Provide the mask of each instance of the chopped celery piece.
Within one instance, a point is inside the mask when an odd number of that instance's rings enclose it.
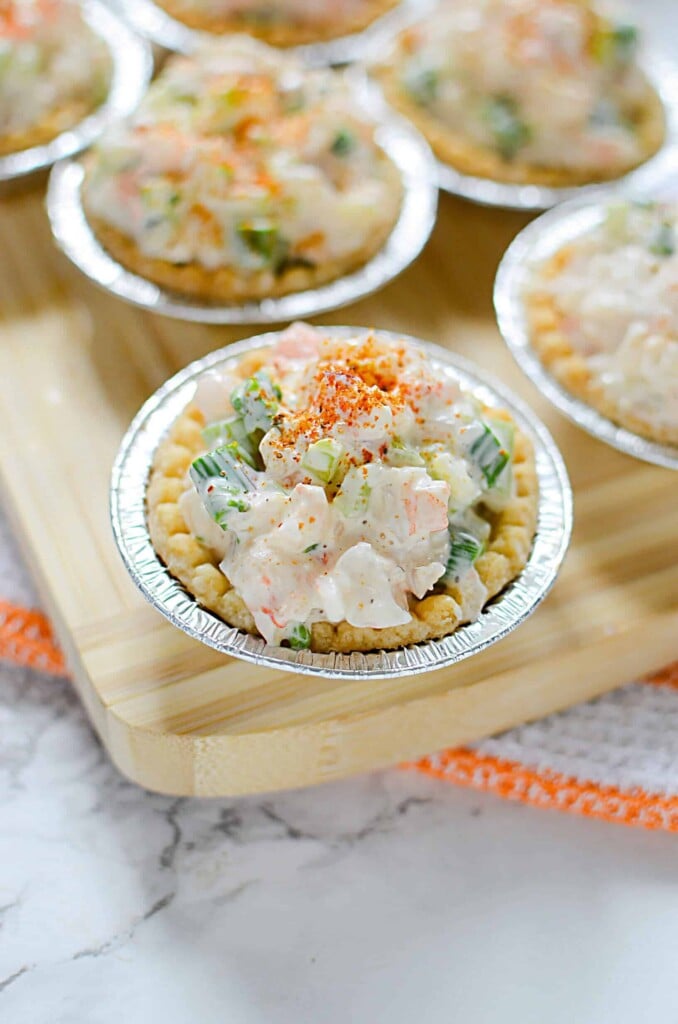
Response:
[[[279,229],[263,218],[241,223],[237,228],[237,234],[249,251],[259,257],[262,262],[268,265],[277,273],[284,265],[288,252],[289,244],[281,235]]]
[[[605,226],[614,238],[620,240],[625,238],[628,224],[629,206],[627,202],[611,202],[607,208],[605,218]]]
[[[341,459],[344,454],[344,448],[340,443],[332,438],[324,438],[309,445],[301,460],[301,466],[323,483],[328,484],[334,477]]]
[[[249,434],[254,434],[258,431],[265,432],[272,427],[278,410],[281,393],[279,388],[264,371],[257,371],[254,375],[246,380],[231,393],[231,403],[235,411],[242,417],[245,430]]]
[[[344,157],[350,154],[355,147],[355,138],[353,134],[347,130],[341,129],[336,135],[331,145],[330,150],[335,156]]]
[[[416,450],[406,446],[401,442],[399,438],[393,438],[387,452],[387,460],[390,465],[400,468],[410,466],[420,467],[425,465],[424,460]]]
[[[511,422],[488,414],[487,418],[493,432],[508,455],[507,462],[496,478],[492,488],[493,501],[500,504],[511,496],[513,484],[513,472],[511,460],[513,455],[515,439],[515,425]]]
[[[498,96],[489,99],[485,104],[483,110],[483,117],[489,128],[501,156],[506,160],[512,160],[517,154],[531,139],[531,132],[529,126],[520,118],[516,101],[511,96]]]
[[[404,83],[406,89],[415,102],[423,106],[429,105],[436,99],[439,85],[439,76],[436,70],[431,68],[425,69],[418,70],[415,74],[408,75]]]
[[[510,452],[494,431],[485,423],[480,423],[482,431],[472,443],[469,450],[469,454],[482,473],[488,488],[493,487],[502,471],[510,459]]]
[[[311,638],[311,634],[309,628],[302,623],[297,623],[292,628],[287,638],[290,646],[293,650],[301,650],[310,648]]]
[[[207,445],[211,448],[221,445],[230,445],[235,443],[238,448],[238,454],[240,458],[253,468],[261,468],[258,445],[252,435],[247,433],[242,416],[236,416],[228,419],[211,423],[203,429],[202,436]]]
[[[350,517],[361,515],[366,511],[369,503],[372,488],[364,472],[364,467],[349,469],[334,500],[335,505],[345,516]]]
[[[657,229],[649,246],[650,251],[656,255],[664,257],[673,255],[676,250],[676,244],[675,233],[672,225],[668,222],[663,222]]]
[[[469,473],[465,461],[445,450],[423,451],[428,473],[434,480],[441,480],[448,484],[450,491],[448,504],[450,512],[456,512],[469,506],[481,493],[479,486]]]
[[[473,565],[482,552],[484,547],[483,542],[471,534],[451,528],[450,533],[450,550],[443,579],[448,582],[458,582],[461,578]]]
[[[247,511],[249,507],[244,495],[254,489],[254,483],[242,468],[237,442],[233,442],[195,459],[190,468],[190,476],[208,512],[221,528],[226,530],[226,519],[232,511]]]

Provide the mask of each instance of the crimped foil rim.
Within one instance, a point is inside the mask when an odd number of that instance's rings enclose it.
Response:
[[[106,99],[98,108],[71,129],[63,132],[47,143],[0,157],[0,183],[12,181],[45,169],[60,160],[74,155],[91,145],[112,121],[128,115],[137,106],[145,91],[152,75],[153,59],[149,44],[130,29],[123,19],[98,0],[84,0],[82,6],[84,18],[88,25],[108,46],[112,61],[112,80]]]
[[[93,282],[127,302],[157,314],[183,320],[211,324],[267,324],[305,318],[352,303],[380,289],[404,270],[419,254],[428,240],[436,219],[437,195],[434,158],[424,138],[401,117],[383,116],[375,108],[375,92],[357,79],[353,85],[366,109],[376,120],[375,140],[395,164],[401,176],[403,191],[402,205],[396,223],[381,249],[363,266],[322,286],[274,298],[238,304],[221,304],[185,297],[161,287],[126,269],[104,249],[88,222],[83,208],[81,192],[85,169],[79,161],[67,161],[56,165],[51,173],[47,195],[47,209],[54,238],[65,255]]]
[[[572,527],[572,494],[564,462],[551,436],[529,407],[495,380],[460,357],[437,346],[395,332],[379,331],[378,335],[388,340],[404,340],[423,349],[442,369],[451,368],[464,386],[472,389],[485,402],[507,408],[534,444],[539,487],[538,526],[532,550],[522,574],[488,605],[476,622],[462,627],[449,636],[397,650],[371,653],[322,654],[266,645],[264,641],[232,627],[202,607],[168,571],[153,548],[147,527],[145,499],[146,487],[156,447],[190,399],[196,378],[207,370],[274,343],[281,333],[277,330],[231,345],[195,361],[166,382],[142,407],[122,441],[112,472],[110,508],[114,537],[131,578],[149,602],[180,630],[225,654],[268,667],[329,678],[382,678],[408,676],[448,666],[480,652],[510,633],[535,610],[552,586],[568,546]],[[323,328],[337,337],[350,337],[365,329],[345,326]]]
[[[401,22],[403,11],[416,10],[421,0],[402,0],[398,6],[385,12],[362,30],[322,42],[312,43],[283,48],[283,52],[295,54],[311,65],[318,66],[347,64],[363,59],[366,53],[381,41],[386,36],[396,31]],[[118,6],[127,20],[140,34],[165,50],[189,55],[202,44],[221,37],[214,34],[190,28],[174,18],[153,0],[118,0]]]
[[[529,326],[523,296],[535,267],[551,256],[564,245],[601,222],[606,204],[612,198],[632,198],[638,192],[628,187],[607,191],[605,197],[582,196],[545,213],[520,232],[508,248],[499,266],[494,285],[494,303],[499,329],[515,360],[537,388],[568,418],[591,435],[624,453],[644,461],[670,469],[678,469],[678,448],[646,439],[615,423],[569,391],[549,372],[531,345]]]

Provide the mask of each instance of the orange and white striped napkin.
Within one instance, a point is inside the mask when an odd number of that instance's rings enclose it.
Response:
[[[678,662],[661,673],[643,681],[631,683],[604,696],[464,748],[443,751],[406,766],[451,782],[484,790],[537,807],[562,810],[629,825],[678,832]],[[40,612],[0,600],[0,658],[51,674],[66,675],[66,663],[55,641],[47,618]]]

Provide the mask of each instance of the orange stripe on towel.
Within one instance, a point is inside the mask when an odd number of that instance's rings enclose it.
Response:
[[[484,755],[463,748],[434,755],[404,766],[456,784],[494,793],[506,799],[517,800],[532,806],[574,812],[590,817],[632,826],[678,832],[678,798],[647,794],[640,791],[633,792],[586,782],[547,770],[539,771],[529,769],[520,763]]]

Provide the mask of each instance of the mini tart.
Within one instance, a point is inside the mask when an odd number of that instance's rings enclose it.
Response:
[[[199,410],[189,406],[178,418],[155,454],[146,496],[149,532],[154,548],[173,576],[179,580],[201,605],[232,626],[258,636],[252,616],[241,598],[220,570],[218,556],[191,534],[179,507],[179,500],[187,485],[186,478],[191,462],[206,449],[201,434],[205,421]],[[525,568],[535,534],[538,509],[538,483],[532,446],[525,434],[516,428],[513,462],[515,494],[499,514],[491,516],[492,530],[486,550],[475,562],[475,567],[488,592],[487,602],[498,594]],[[380,629],[356,627],[345,621],[335,624],[320,621],[312,625],[311,650],[315,652],[349,652],[395,649],[415,643],[441,638],[454,632],[462,623],[459,592],[452,586],[444,590],[437,588],[420,600],[410,597],[411,620],[404,625]],[[264,362],[258,353],[240,363],[238,373],[244,378],[257,370]]]
[[[16,153],[27,149],[49,143],[61,133],[69,130],[78,124],[99,105],[97,101],[87,102],[83,100],[77,100],[69,103],[52,112],[38,123],[25,130],[11,133],[0,137],[0,156]]]
[[[253,301],[277,297],[318,287],[358,269],[366,263],[383,247],[393,228],[393,223],[383,224],[383,230],[374,232],[366,244],[342,260],[329,261],[311,267],[293,266],[277,274],[268,269],[246,273],[227,266],[210,271],[197,262],[181,265],[145,256],[133,240],[88,211],[85,197],[84,206],[88,221],[102,245],[118,262],[138,275],[164,288],[190,296],[210,301],[236,302]],[[397,169],[384,154],[384,167],[391,180],[393,191],[402,191]]]
[[[558,381],[572,394],[581,399],[613,422],[643,437],[661,444],[678,445],[678,429],[667,427],[658,427],[612,401],[591,370],[584,356],[575,350],[560,327],[562,317],[555,296],[539,289],[538,284],[525,295],[531,345],[543,364]],[[564,246],[541,267],[539,275],[543,281],[556,276],[569,260],[573,246]]]
[[[192,12],[184,10],[182,4],[169,0],[155,0],[171,17],[193,29],[216,34],[243,32],[276,47],[289,47],[329,41],[347,35],[359,32],[371,25],[375,20],[398,4],[401,0],[365,0],[363,14],[321,25],[311,25],[291,21],[268,24],[244,17],[211,18],[196,11]]]
[[[382,248],[398,219],[403,190],[400,172],[376,141],[377,124],[363,108],[350,82],[337,71],[308,68],[295,57],[240,34],[211,42],[191,57],[170,58],[132,118],[111,127],[86,159],[82,192],[85,214],[102,245],[125,267],[163,287],[201,300],[237,302],[275,297],[319,286],[359,268]]]
[[[381,84],[388,103],[405,116],[421,131],[440,160],[464,174],[510,184],[531,184],[549,187],[569,187],[618,178],[645,162],[659,150],[665,140],[666,124],[665,110],[660,98],[649,82],[644,103],[629,114],[641,143],[642,157],[626,165],[605,171],[595,167],[578,169],[550,167],[530,163],[516,158],[509,162],[491,148],[476,144],[461,134],[450,131],[442,122],[411,99],[399,85],[396,68],[383,65],[375,68],[374,73]]]

